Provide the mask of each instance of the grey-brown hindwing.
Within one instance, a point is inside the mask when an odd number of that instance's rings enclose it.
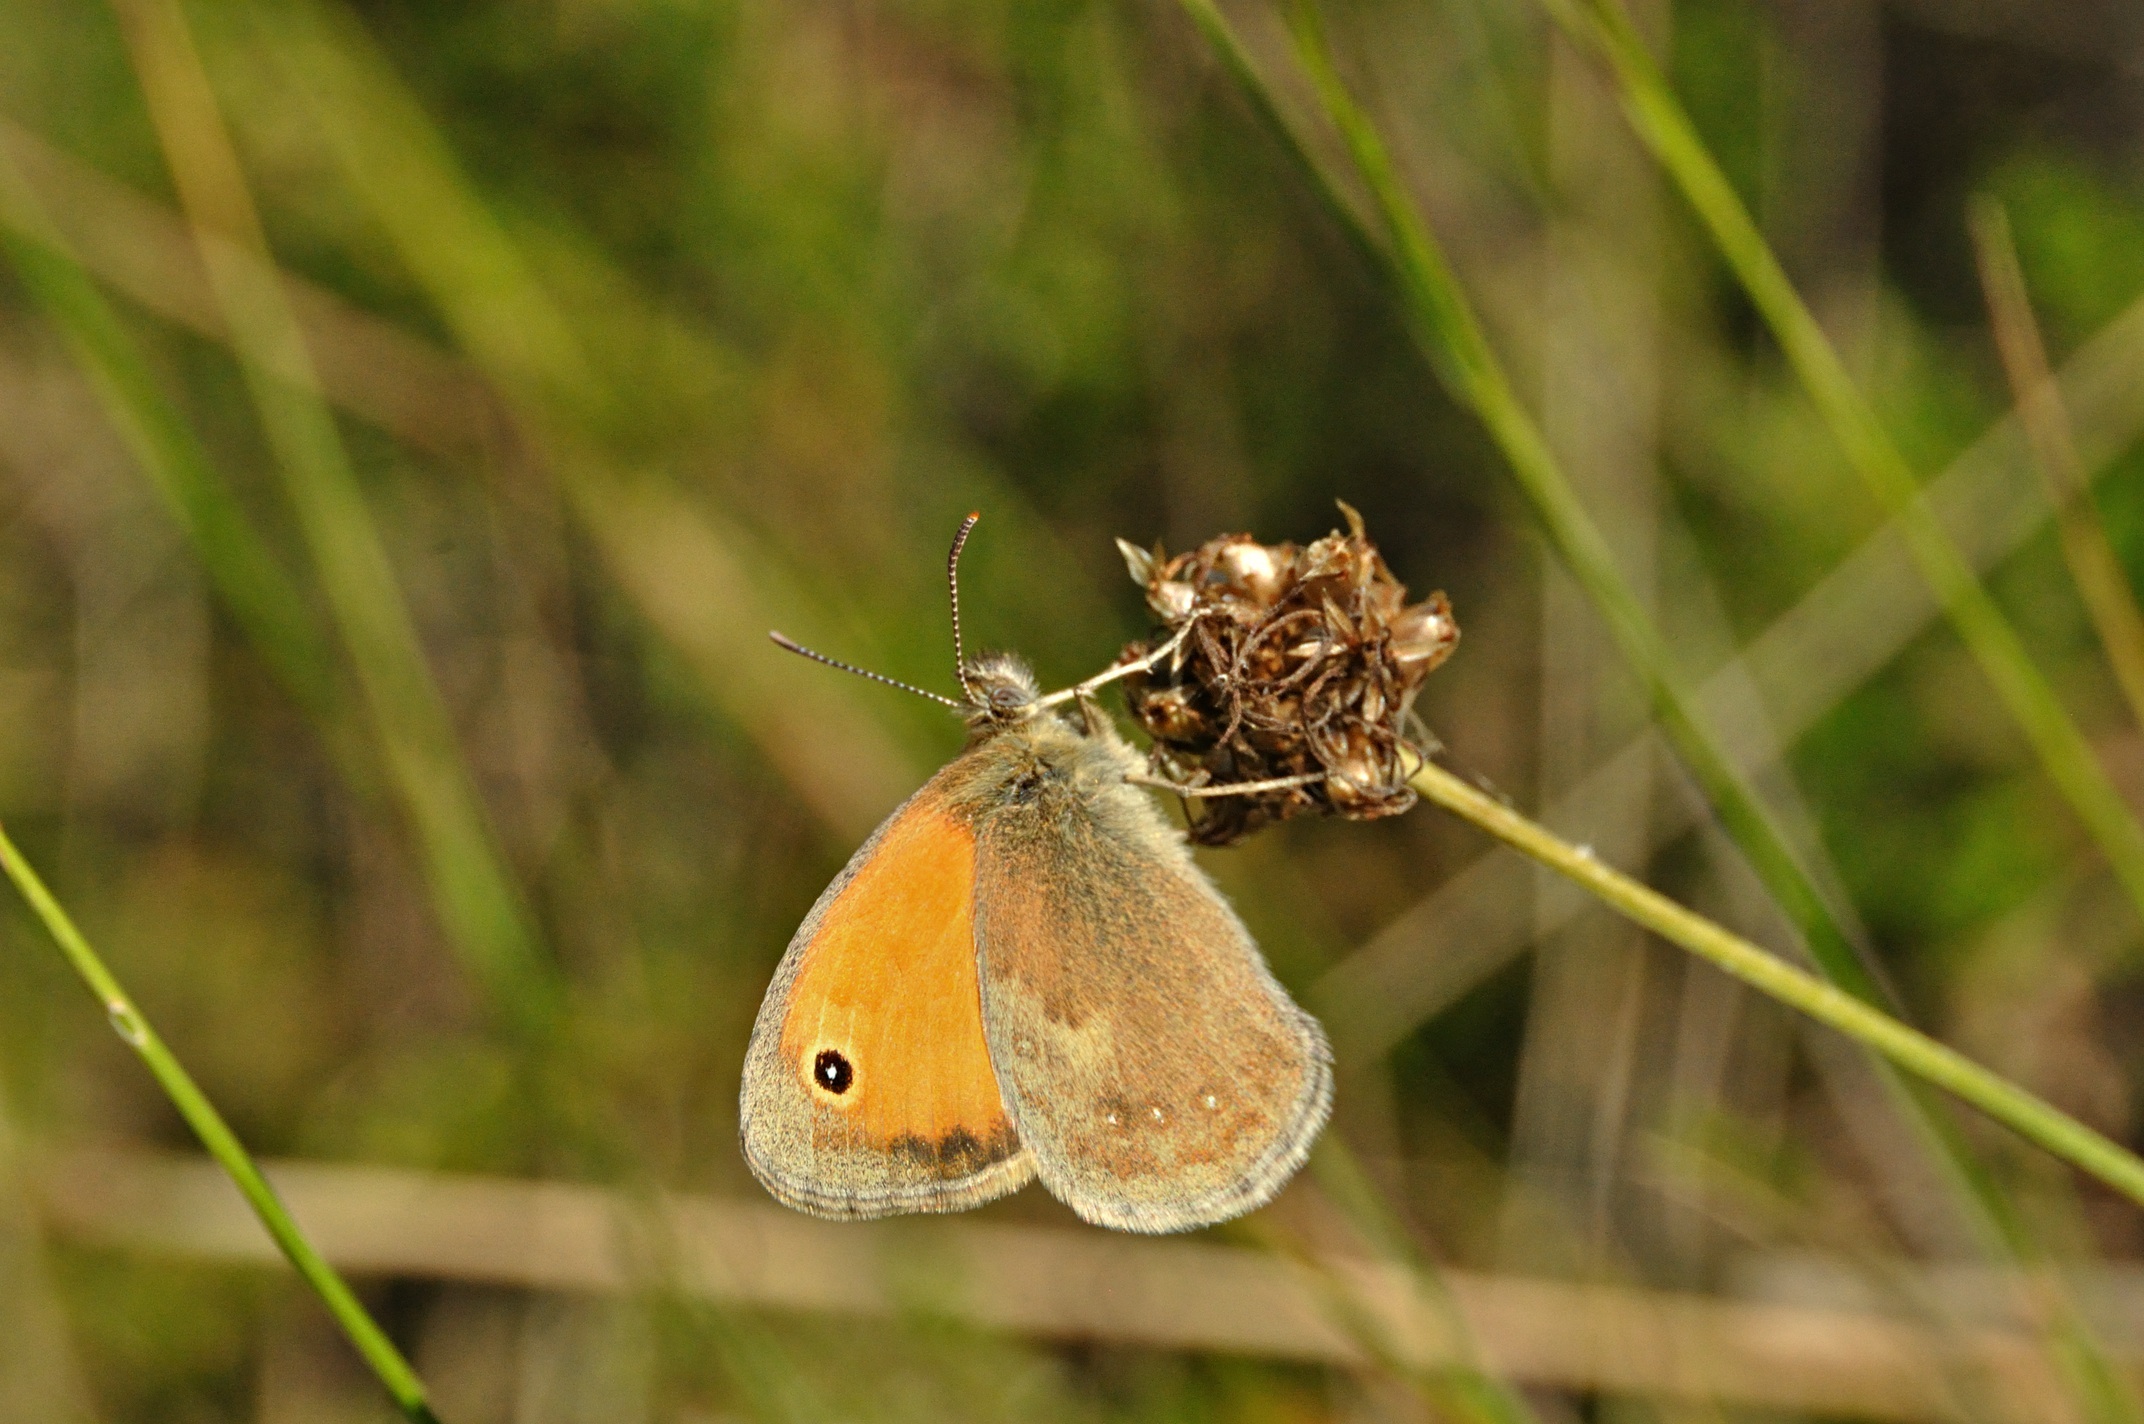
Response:
[[[985,1035],[1008,1112],[1045,1185],[1087,1221],[1149,1233],[1183,1230],[1236,1216],[1268,1201],[1301,1164],[1330,1109],[1331,1056],[1322,1031],[1273,978],[1249,935],[1149,797],[1122,779],[1137,757],[1107,732],[1087,737],[1054,722],[995,749],[1029,762],[1005,767],[995,804],[977,807],[976,931]]]

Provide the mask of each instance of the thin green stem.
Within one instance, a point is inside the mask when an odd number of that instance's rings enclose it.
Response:
[[[1632,127],[1684,194],[1766,323],[1850,462],[1894,520],[1908,550],[1963,640],[2030,742],[2046,770],[2098,845],[2140,914],[2144,914],[2144,832],[2085,738],[2027,652],[2024,642],[1927,505],[1907,462],[1860,391],[1664,79],[1626,13],[1614,0],[1548,0],[1550,11],[1578,42],[1594,49],[1611,69]]]
[[[1996,344],[2025,432],[2054,509],[2062,549],[2074,583],[2137,725],[2144,728],[2144,617],[2093,499],[2068,415],[2052,375],[2004,209],[1995,200],[1981,196],[1969,204],[1968,217]]]
[[[136,1053],[205,1148],[225,1170],[283,1253],[321,1300],[407,1419],[417,1424],[438,1424],[421,1380],[338,1274],[307,1239],[228,1124],[161,1039],[5,831],[0,826],[0,865],[50,934],[73,969],[103,1005],[117,1034]]]
[[[1439,766],[1424,764],[1410,783],[1424,796],[1583,887],[1623,915],[1777,1001],[1856,1040],[1910,1074],[1949,1093],[2143,1206],[2144,1160],[2035,1095],[1843,990],[1793,965],[1599,861],[1590,851],[1573,845]]]
[[[1348,239],[1373,276],[1386,280],[1393,270],[1390,256],[1355,204],[1313,154],[1283,112],[1232,27],[1211,0],[1180,0],[1181,6],[1220,59],[1261,124],[1280,145],[1311,186],[1322,206]]]

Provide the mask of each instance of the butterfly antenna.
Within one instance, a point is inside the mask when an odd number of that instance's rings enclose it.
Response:
[[[963,651],[957,570],[962,551],[971,531],[980,518],[980,512],[970,512],[964,519],[954,537],[948,557],[947,569],[953,638],[955,647],[956,676],[970,705],[979,705],[979,700],[969,679]]]
[[[869,670],[833,658],[801,645],[778,631],[770,631],[770,639],[780,647],[828,666],[906,691],[959,710],[968,710],[972,704],[963,703]]]

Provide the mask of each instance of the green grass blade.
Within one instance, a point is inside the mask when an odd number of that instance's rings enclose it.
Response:
[[[248,10],[251,43],[231,48],[230,62],[272,66],[284,72],[323,139],[323,156],[337,166],[471,359],[510,404],[534,453],[629,599],[697,670],[710,706],[752,740],[822,818],[846,838],[866,835],[924,771],[839,681],[770,649],[763,635],[775,623],[807,635],[812,591],[774,560],[761,556],[735,520],[685,495],[680,481],[618,453],[624,396],[584,373],[592,365],[575,336],[576,328],[421,106],[362,30],[335,13],[292,4]],[[824,756],[829,742],[849,749],[841,760]]]
[[[446,928],[495,1004],[533,1029],[550,1020],[556,1012],[555,987],[540,957],[532,921],[487,824],[347,452],[311,372],[302,334],[280,288],[260,224],[182,15],[170,0],[141,0],[121,8],[129,45],[184,205],[202,242],[200,250],[244,377],[370,713],[387,772],[416,836]]]
[[[417,1424],[437,1424],[422,1381],[341,1278],[304,1235],[231,1128],[156,1032],[7,834],[0,827],[0,865],[57,944],[69,964],[104,1007],[116,1032],[142,1061],[186,1123],[230,1177],[282,1252],[319,1298],[406,1418]]]
[[[1180,5],[1215,52],[1256,117],[1310,185],[1315,196],[1362,259],[1368,272],[1377,279],[1388,280],[1394,269],[1386,249],[1352,199],[1344,191],[1323,162],[1318,160],[1288,119],[1242,43],[1213,0],[1180,0]]]
[[[1623,9],[1612,0],[1551,0],[1550,9],[1578,41],[1601,55],[1611,70],[1631,124],[1691,205],[1773,334],[1828,427],[1862,478],[1898,525],[1909,551],[1959,633],[2054,781],[2098,845],[2139,913],[2144,915],[2144,832],[2084,737],[2030,657],[2019,635],[1925,503],[1909,466],[1852,379],[1663,77]]]
[[[235,13],[262,35],[362,198],[393,193],[396,211],[380,214],[398,250],[441,309],[460,341],[522,411],[565,422],[577,433],[614,434],[620,403],[603,370],[592,360],[570,319],[541,284],[519,246],[471,197],[458,165],[437,130],[348,18],[308,3],[247,7]]]

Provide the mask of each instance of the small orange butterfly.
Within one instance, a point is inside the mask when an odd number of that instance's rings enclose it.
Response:
[[[1135,662],[1046,697],[1022,662],[999,654],[967,662],[960,652],[957,561],[977,514],[963,521],[947,563],[961,700],[944,698],[822,656],[773,634],[786,648],[948,704],[967,719],[968,746],[881,825],[812,907],[778,965],[752,1032],[740,1093],[743,1152],[755,1176],[783,1203],[816,1215],[850,1218],[961,1210],[1006,1195],[1035,1178],[1086,1221],[1124,1230],[1171,1233],[1225,1220],[1267,1203],[1302,1163],[1331,1109],[1332,1057],[1322,1029],[1274,980],[1250,936],[1150,797],[1130,781],[1144,763],[1087,700],[1096,687],[1171,655],[1178,639]],[[1079,723],[1058,709],[1077,702]]]

